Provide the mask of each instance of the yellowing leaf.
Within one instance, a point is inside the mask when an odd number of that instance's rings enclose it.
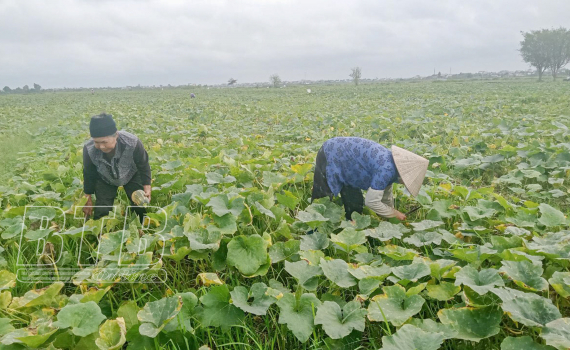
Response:
[[[224,282],[220,280],[220,279],[216,273],[201,273],[197,276],[200,278],[202,284],[206,286],[215,285],[222,285],[225,283]]]

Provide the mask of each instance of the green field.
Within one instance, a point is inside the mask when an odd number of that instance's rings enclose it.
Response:
[[[196,349],[204,345],[214,349],[518,349],[570,349],[570,232],[566,215],[570,206],[570,84],[566,82],[496,81],[401,82],[355,86],[343,85],[289,86],[285,88],[213,88],[80,92],[55,92],[0,96],[0,207],[0,349]],[[400,184],[395,188],[396,208],[404,212],[420,203],[423,207],[404,222],[382,220],[369,211],[346,222],[339,200],[309,203],[314,159],[323,141],[336,136],[358,136],[406,148],[430,160],[428,175],[418,198],[409,197]],[[117,217],[96,222],[74,218],[73,213],[82,203],[82,145],[89,137],[89,117],[104,111],[113,115],[120,129],[136,134],[148,150],[153,176],[152,205],[163,209],[149,214],[148,227],[141,229],[135,217],[126,217],[127,195],[119,191]],[[122,271],[141,280],[156,273],[165,279],[162,283],[127,283],[123,280],[104,278],[116,272],[120,262]],[[30,274],[43,271],[34,282],[16,281],[16,273]]]

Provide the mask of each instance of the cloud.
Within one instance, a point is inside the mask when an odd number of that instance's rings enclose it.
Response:
[[[67,0],[35,1],[4,0],[0,4],[0,65],[3,69],[0,85],[20,86],[37,82],[46,87],[107,86],[202,83],[222,83],[232,76],[240,82],[267,81],[270,74],[277,73],[285,80],[307,79],[346,79],[352,66],[361,65],[364,77],[405,77],[430,74],[434,70],[447,72],[451,66],[452,72],[527,68],[517,52],[521,31],[561,26],[566,23],[570,2],[547,0],[539,5],[529,0],[479,1],[473,2],[429,1],[342,1],[338,0],[290,1],[223,1],[219,0],[199,1],[94,1]]]

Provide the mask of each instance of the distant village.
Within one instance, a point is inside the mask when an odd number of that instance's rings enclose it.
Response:
[[[428,76],[423,76],[417,75],[410,78],[360,78],[360,84],[395,82],[443,81],[478,80],[528,79],[535,77],[538,79],[538,73],[533,69],[526,70],[517,70],[513,71],[503,70],[496,72],[481,71],[474,73],[460,73],[454,74],[438,72]],[[13,93],[30,93],[45,92],[68,91],[80,91],[115,90],[168,89],[179,88],[232,88],[239,87],[262,88],[269,88],[274,86],[269,82],[261,82],[239,83],[237,81],[231,84],[226,83],[216,84],[200,84],[190,83],[183,85],[159,85],[145,86],[141,85],[120,87],[101,87],[55,88],[41,89],[38,84],[34,84],[35,88],[31,89],[26,86],[22,88],[0,90],[0,94]],[[288,86],[315,85],[353,84],[351,77],[346,79],[316,80],[301,80],[289,81],[283,80],[279,87],[284,89]],[[561,69],[559,76],[560,80],[570,81],[570,69]],[[545,77],[548,77],[548,72],[545,72]]]

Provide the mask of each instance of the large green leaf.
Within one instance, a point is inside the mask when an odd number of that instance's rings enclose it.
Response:
[[[258,235],[245,236],[241,235],[235,237],[228,243],[227,248],[228,248],[227,261],[228,265],[236,267],[241,273],[247,276],[254,275],[262,265],[266,263],[268,259],[266,244],[262,237]]]
[[[553,304],[551,300],[532,293],[526,293],[516,290],[508,288],[493,289],[493,293],[497,295],[503,301],[502,308],[514,321],[519,322],[530,327],[542,327],[552,321],[562,317],[557,307]]]
[[[23,297],[13,298],[10,308],[16,309],[25,307],[46,306],[50,306],[56,303],[56,298],[60,291],[63,287],[64,283],[60,282],[56,282],[51,285],[45,288],[40,289],[36,290],[31,290],[25,293]]]
[[[318,285],[318,281],[317,276],[324,274],[320,266],[315,266],[309,265],[307,261],[301,260],[297,262],[285,262],[285,270],[299,281],[297,282],[304,288],[310,291],[315,291]]]
[[[44,344],[58,329],[47,326],[41,326],[43,327],[35,328],[30,327],[28,328],[22,328],[14,330],[4,335],[0,340],[0,348],[13,349],[22,349],[18,345],[24,344],[31,348],[37,348]],[[12,345],[11,347],[2,345]],[[17,345],[13,345],[11,344],[19,344]]]
[[[438,227],[443,225],[444,224],[442,221],[424,220],[422,220],[424,221],[411,223],[412,226],[415,231],[424,231],[431,230]]]
[[[521,337],[509,337],[505,338],[501,344],[501,350],[553,350],[554,348],[536,343],[530,336],[523,336]]]
[[[209,184],[230,183],[235,182],[236,178],[230,175],[229,175],[225,177],[218,173],[214,172],[207,172],[206,175],[207,183]]]
[[[210,326],[228,328],[228,327],[238,325],[242,323],[245,316],[244,312],[234,305],[230,303],[230,294],[227,285],[213,286],[208,293],[199,298],[203,308],[197,309],[198,316],[203,326]]]
[[[281,204],[292,210],[296,210],[295,209],[300,200],[299,198],[289,191],[283,191],[283,194],[279,193],[276,194],[277,201]]]
[[[302,222],[308,225],[313,229],[317,227],[322,223],[330,220],[326,218],[322,215],[322,214],[316,211],[301,211],[297,214],[296,218]]]
[[[542,216],[537,220],[542,224],[548,227],[558,226],[565,225],[566,221],[564,214],[560,211],[545,203],[542,203],[538,206]]]
[[[346,252],[350,252],[356,249],[366,242],[366,234],[362,231],[357,231],[353,228],[346,228],[338,234],[331,234],[331,241],[335,243],[342,251]]]
[[[135,301],[127,301],[127,302],[120,306],[117,312],[118,317],[122,317],[125,323],[125,327],[127,331],[131,329],[134,326],[139,324],[139,321],[137,315],[140,310]]]
[[[178,330],[185,332],[193,332],[192,319],[194,315],[194,311],[196,306],[198,302],[198,299],[194,293],[190,292],[186,292],[182,293],[178,293],[174,296],[182,298],[182,307],[179,312],[174,318],[167,322],[164,328],[163,327],[163,332],[172,332]]]
[[[384,294],[378,295],[372,298],[368,307],[368,317],[370,321],[385,322],[389,322],[396,326],[400,326],[411,317],[420,311],[425,301],[421,296],[417,295],[407,296],[404,288],[399,285],[395,285],[383,288]]]
[[[272,263],[275,263],[290,259],[298,253],[300,249],[300,241],[292,239],[285,242],[278,242],[269,247],[269,253]]]
[[[120,349],[126,341],[126,328],[124,318],[119,317],[114,320],[108,320],[100,327],[99,332],[99,338],[97,338],[95,342],[99,349],[104,350],[113,350]]]
[[[306,342],[312,333],[314,328],[314,317],[315,311],[321,304],[320,300],[313,294],[308,293],[302,294],[297,300],[294,294],[287,293],[276,303],[280,309],[279,318],[279,324],[286,324],[288,328],[300,342]]]
[[[341,228],[351,228],[357,230],[362,230],[370,226],[371,222],[371,217],[368,215],[364,214],[360,214],[356,211],[351,214],[352,221],[343,221],[341,224]]]
[[[348,288],[357,284],[355,279],[348,271],[348,264],[344,261],[340,259],[326,260],[321,258],[320,262],[320,266],[322,269],[325,276],[334,283],[340,287],[344,288]]]
[[[376,266],[364,265],[356,266],[352,265],[348,265],[348,272],[356,278],[360,280],[366,278],[375,278],[379,280],[382,280],[387,277],[391,273],[391,269],[388,265],[384,264],[385,265],[374,265]]]
[[[548,283],[545,279],[541,277],[543,270],[541,263],[535,263],[524,260],[522,261],[502,261],[503,266],[501,267],[500,271],[506,273],[518,286],[531,291],[535,291],[546,290],[548,287]]]
[[[102,236],[101,237],[98,249],[98,253],[103,255],[107,255],[112,253],[116,251],[126,242],[130,235],[125,231],[121,230],[119,231],[107,233]]]
[[[450,200],[435,200],[432,204],[432,208],[436,211],[440,218],[444,219],[446,218],[450,218],[456,215],[456,210],[449,208],[452,206],[453,202]]]
[[[301,237],[300,249],[304,251],[311,250],[321,250],[327,248],[329,245],[329,238],[325,233],[315,232],[314,233],[305,235]]]
[[[439,349],[444,339],[444,337],[442,333],[427,332],[413,325],[406,324],[399,329],[394,335],[386,336],[382,337],[382,348],[379,350],[435,350]]]
[[[0,291],[12,288],[16,286],[16,275],[6,270],[2,270],[1,272],[0,270]]]
[[[244,311],[250,313],[257,315],[265,315],[269,307],[276,302],[276,298],[266,293],[268,288],[264,283],[259,282],[252,285],[249,292],[246,287],[239,286],[235,287],[231,293],[232,301],[233,304]],[[254,299],[250,302],[247,300]]]
[[[455,274],[456,282],[455,280],[455,285],[464,285],[468,286],[481,295],[482,295],[492,290],[498,286],[504,286],[504,283],[497,270],[493,269],[483,269],[479,271],[469,265],[467,265]]]
[[[493,307],[481,308],[475,308],[463,307],[465,308],[443,309],[438,312],[438,316],[442,323],[449,325],[457,332],[455,338],[478,342],[482,339],[490,337],[497,334],[500,330],[499,326],[502,318],[502,312],[498,309]]]
[[[476,221],[478,220],[492,217],[496,212],[496,210],[489,208],[484,208],[478,207],[468,206],[464,208],[464,211],[468,216],[471,221]]]
[[[382,254],[387,256],[395,260],[412,260],[419,254],[415,250],[404,248],[400,246],[396,245],[388,245],[384,246],[378,247],[378,251]]]
[[[541,336],[546,342],[546,344],[554,347],[559,350],[566,350],[570,348],[570,318],[561,318],[548,323],[542,330]]]
[[[359,302],[355,301],[352,301],[344,305],[342,309],[336,302],[326,301],[318,308],[314,322],[316,324],[321,324],[327,335],[333,339],[340,339],[349,335],[353,330],[364,331],[365,323],[366,310],[362,309]]]
[[[424,319],[412,318],[409,323],[410,324],[415,326],[421,329],[426,332],[431,333],[439,333],[443,334],[443,339],[451,339],[456,337],[457,331],[452,327],[448,324],[438,323],[433,320],[429,319]]]
[[[230,213],[235,216],[239,216],[243,209],[245,209],[244,203],[244,199],[241,197],[231,199],[225,194],[221,194],[210,199],[207,206],[212,208],[213,213],[220,217]]]
[[[159,334],[169,321],[173,319],[180,311],[182,307],[182,298],[178,296],[168,298],[164,298],[154,302],[148,302],[143,309],[139,311],[137,315],[138,319],[141,323],[139,331],[142,335],[154,338]]]
[[[433,285],[427,285],[427,295],[431,298],[442,301],[446,301],[452,299],[455,295],[461,291],[461,286],[456,286],[452,283],[443,281],[439,284]]]
[[[88,303],[69,304],[62,308],[60,312],[57,315],[57,320],[53,325],[62,329],[71,328],[71,332],[77,336],[84,337],[97,331],[101,322],[107,318],[102,314],[98,305],[92,301],[86,302]]]
[[[398,239],[402,238],[403,234],[411,231],[404,226],[405,225],[399,224],[393,224],[387,221],[381,221],[378,226],[374,229],[368,229],[364,231],[367,236],[372,237],[378,239],[382,241],[387,241],[394,238]]]
[[[420,247],[433,244],[436,245],[440,245],[443,238],[442,234],[432,231],[421,231],[415,233],[409,237],[405,238],[404,241],[417,247]]]
[[[392,273],[396,276],[402,280],[406,280],[414,282],[423,277],[430,275],[431,270],[426,263],[420,262],[415,262],[411,264],[395,267],[392,268]]]
[[[429,266],[431,273],[430,271],[431,276],[437,280],[441,280],[451,269],[454,269],[457,262],[453,260],[441,259],[433,261],[429,261],[427,262]]]
[[[566,298],[570,297],[570,272],[554,272],[552,276],[549,280],[549,283],[558,294],[563,297]]]
[[[11,332],[15,329],[11,324],[11,322],[12,320],[8,318],[0,318],[0,337],[6,334]]]

